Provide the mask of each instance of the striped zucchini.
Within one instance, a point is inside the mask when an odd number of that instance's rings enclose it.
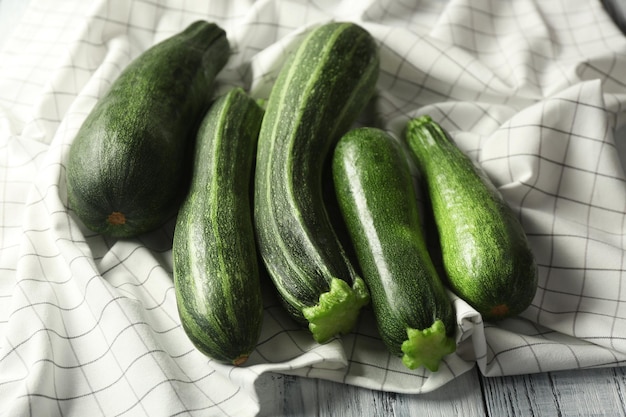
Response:
[[[527,308],[533,300],[537,287],[537,266],[525,233],[518,219],[485,173],[468,158],[452,141],[442,127],[427,115],[408,121],[406,139],[417,161],[424,178],[430,197],[435,221],[439,234],[443,264],[450,287],[481,314],[485,320],[498,320],[518,314]]]
[[[238,365],[243,364],[254,349],[260,333],[263,310],[259,270],[254,233],[250,192],[258,134],[263,114],[262,108],[240,88],[235,88],[215,101],[202,121],[197,136],[191,185],[177,217],[173,243],[174,282],[178,309],[183,328],[194,345],[206,355],[219,361]]]
[[[352,130],[342,137],[334,152],[332,169],[337,198],[357,255],[364,279],[370,291],[372,304],[380,335],[391,353],[402,358],[404,364],[411,370],[423,365],[433,372],[438,370],[441,359],[456,349],[455,339],[456,321],[454,308],[428,252],[421,226],[418,201],[406,154],[395,139],[380,129],[364,127]]]
[[[331,22],[313,29],[305,38],[281,70],[267,102],[266,112],[260,132],[255,179],[255,224],[261,256],[288,312],[298,321],[308,326],[315,340],[323,342],[334,336],[351,330],[362,306],[370,300],[367,288],[353,267],[332,226],[322,193],[322,174],[329,151],[343,133],[349,129],[372,96],[375,89],[379,68],[378,48],[370,34],[360,26],[347,22]]]
[[[225,31],[215,24],[205,21],[196,21],[181,32],[166,39],[145,51],[127,66],[89,113],[71,145],[67,165],[67,186],[69,205],[84,225],[95,232],[118,238],[130,238],[156,229],[172,218],[180,204],[187,184],[187,151],[194,138],[195,130],[210,104],[210,91],[217,75],[227,63],[231,50]]]

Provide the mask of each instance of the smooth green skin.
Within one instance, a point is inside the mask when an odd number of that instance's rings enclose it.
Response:
[[[206,111],[211,99],[211,88],[215,77],[229,59],[230,49],[225,32],[215,24],[198,20],[183,31],[153,46],[128,65],[114,82],[109,90],[96,104],[84,122],[71,146],[67,166],[67,187],[70,207],[87,227],[95,232],[121,238],[132,237],[159,227],[175,213],[183,194],[189,164],[186,156],[199,122]],[[117,225],[110,216],[114,213],[126,222]]]
[[[332,164],[333,177],[338,201],[366,283],[370,291],[372,305],[381,337],[392,355],[402,356],[406,366],[412,369],[422,365],[436,371],[442,358],[455,350],[456,317],[453,305],[429,255],[421,227],[419,205],[406,154],[395,139],[380,129],[365,127],[352,130],[343,136],[335,149]]]
[[[303,309],[317,305],[321,295],[330,290],[332,279],[340,279],[351,285],[361,286],[360,280],[337,236],[325,207],[322,189],[322,174],[329,151],[340,137],[355,121],[374,93],[379,70],[379,60],[377,44],[369,33],[354,23],[331,22],[312,30],[281,70],[268,100],[259,140],[255,180],[255,225],[262,258],[288,312],[298,321],[304,324],[314,324],[318,315],[327,325],[311,329],[316,340],[323,342],[329,338],[317,336],[349,332],[354,324],[353,320],[329,320],[327,314],[317,309],[306,319],[303,314]],[[346,303],[345,310],[359,309],[367,301],[358,289],[359,299],[356,303]]]
[[[264,112],[241,88],[236,88],[221,97],[211,106],[198,131],[190,190],[182,204],[177,217],[173,243],[174,280],[178,309],[183,327],[190,339],[201,352],[218,361],[241,365],[254,349],[260,335],[263,313],[259,271],[253,225],[250,189],[259,128]]]
[[[435,221],[438,229],[444,267],[449,284],[454,291],[477,310],[487,320],[497,320],[516,315],[523,311],[532,303],[537,287],[537,266],[525,233],[518,219],[488,178],[451,140],[443,129],[427,115],[409,121],[406,133],[406,140],[422,172],[431,202]]]

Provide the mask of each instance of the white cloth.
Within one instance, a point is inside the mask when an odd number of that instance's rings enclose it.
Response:
[[[334,380],[378,390],[413,393],[432,391],[475,366],[489,376],[620,365],[626,362],[626,181],[622,143],[616,142],[614,131],[622,126],[626,107],[626,40],[597,0],[540,1],[456,0],[450,1],[222,0],[195,2],[179,0],[33,0],[0,53],[0,415],[95,416],[253,415],[260,409],[253,383],[262,373],[273,371]],[[321,346],[287,317],[270,293],[267,298],[263,331],[256,351],[244,368],[216,364],[193,348],[179,323],[173,290],[171,256],[172,224],[138,239],[114,240],[87,231],[66,207],[65,164],[72,139],[90,109],[126,64],[151,45],[179,31],[198,18],[216,22],[227,31],[234,53],[218,80],[216,94],[238,84],[258,98],[266,98],[284,58],[307,28],[331,20],[350,20],[362,24],[380,42],[381,66],[374,122],[399,136],[408,117],[427,113],[449,130],[460,147],[484,168],[522,220],[539,265],[539,289],[531,307],[518,318],[488,324],[463,301],[456,299],[459,349],[433,374],[422,369],[411,371],[386,353],[367,310],[353,333]]]

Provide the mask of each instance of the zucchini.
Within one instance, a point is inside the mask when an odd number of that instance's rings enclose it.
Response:
[[[522,225],[502,196],[481,168],[473,163],[453,142],[442,127],[426,115],[411,120],[407,123],[406,140],[415,157],[426,184],[439,237],[444,271],[451,289],[478,311],[487,320],[497,320],[519,314],[531,304],[537,289],[537,266]]]
[[[403,363],[412,370],[422,365],[432,371],[437,371],[442,358],[455,351],[456,316],[452,302],[430,257],[421,225],[421,217],[418,200],[406,153],[397,141],[384,131],[376,128],[364,127],[349,131],[340,139],[334,152],[332,170],[338,202],[365,281],[370,291],[372,306],[381,338],[391,353],[402,358]]]
[[[252,217],[251,186],[258,134],[263,114],[263,109],[240,88],[235,88],[216,100],[205,116],[198,131],[190,189],[180,208],[176,221],[173,244],[173,262],[174,280],[178,311],[185,332],[196,347],[206,355],[218,361],[241,365],[254,349],[260,334],[263,310],[258,262]]]
[[[174,215],[180,203],[188,174],[186,157],[189,144],[193,139],[199,121],[206,111],[211,99],[211,87],[216,75],[229,59],[230,49],[225,32],[215,24],[198,20],[181,32],[155,45],[141,54],[124,69],[105,94],[95,105],[80,128],[70,148],[66,177],[69,205],[85,226],[95,232],[121,238],[132,237],[157,228]]]
[[[323,343],[335,335],[350,331],[355,323],[361,307],[370,301],[367,288],[353,266],[331,223],[322,192],[324,166],[329,152],[340,136],[348,130],[373,95],[379,71],[378,48],[372,36],[357,24],[346,22],[331,22],[317,27],[310,32],[283,66],[267,101],[265,116],[260,130],[255,177],[255,225],[261,256],[287,310],[295,320],[308,327],[316,341]]]

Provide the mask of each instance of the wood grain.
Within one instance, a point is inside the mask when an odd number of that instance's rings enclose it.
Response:
[[[624,395],[626,387],[626,376],[623,368],[597,369],[555,372],[529,375],[488,378],[482,378],[484,396],[489,416],[519,416],[546,417],[550,416],[585,417],[595,416],[612,417],[625,416]]]
[[[430,393],[416,395],[381,392],[323,380],[283,375],[275,375],[263,378],[263,383],[257,385],[258,393],[263,399],[260,416],[280,416],[353,417],[387,416],[410,417],[463,417],[486,416],[485,406],[482,396],[478,373],[474,370],[460,376],[448,384]]]
[[[356,417],[383,416],[404,417],[553,417],[626,417],[626,368],[604,368],[501,377],[483,377],[476,369],[458,377],[453,381],[431,393],[414,395],[389,393],[365,389],[329,381],[285,375],[271,374],[262,376],[257,383],[257,391],[262,404],[259,416]]]

